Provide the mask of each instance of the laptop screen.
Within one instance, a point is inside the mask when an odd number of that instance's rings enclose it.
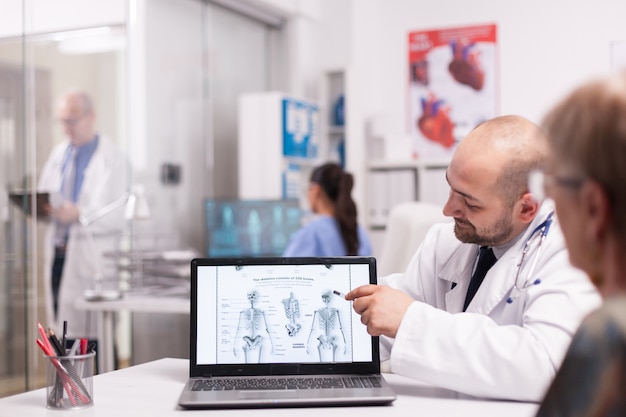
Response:
[[[231,364],[240,369],[242,364],[253,365],[288,364],[347,364],[372,362],[378,356],[377,339],[369,335],[352,307],[352,303],[344,299],[343,294],[359,286],[376,282],[374,257],[341,257],[337,258],[311,258],[197,259],[192,262],[192,333],[191,359],[198,366],[224,365],[226,370]]]

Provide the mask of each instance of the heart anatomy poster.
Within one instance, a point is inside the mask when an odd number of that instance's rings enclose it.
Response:
[[[480,25],[445,29],[410,32],[408,36],[409,74],[409,109],[408,114],[413,158],[450,158],[455,147],[473,127],[497,115],[497,72],[496,25]]]

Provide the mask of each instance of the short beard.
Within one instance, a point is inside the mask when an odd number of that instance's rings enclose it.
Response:
[[[477,244],[481,246],[498,246],[508,242],[510,239],[513,232],[513,225],[510,220],[511,211],[507,210],[495,223],[482,233],[478,233],[474,225],[466,220],[455,219],[454,233],[458,240],[464,243],[470,243]],[[469,227],[463,228],[459,227],[459,223]]]

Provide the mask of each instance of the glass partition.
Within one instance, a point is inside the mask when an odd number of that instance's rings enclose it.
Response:
[[[26,204],[36,191],[44,166],[56,146],[65,142],[68,125],[77,121],[57,113],[59,100],[68,90],[83,90],[91,96],[95,108],[97,131],[108,137],[129,160],[125,186],[128,191],[141,189],[150,207],[150,219],[138,221],[119,218],[124,230],[118,238],[118,247],[127,250],[137,236],[151,234],[170,237],[166,248],[191,249],[202,255],[206,247],[204,201],[209,198],[237,198],[237,106],[239,94],[277,89],[287,83],[282,66],[286,43],[279,28],[204,0],[112,0],[105,2],[65,0],[50,7],[47,0],[4,0],[0,24],[0,213],[3,234],[0,240],[0,337],[6,342],[0,345],[0,397],[42,386],[44,382],[42,354],[36,345],[38,320],[45,326],[49,268],[44,259],[49,222]],[[183,319],[135,324],[123,313],[118,316],[116,341],[120,360],[127,360],[132,350],[133,364],[173,354],[169,352],[148,352],[161,336],[181,342],[174,348],[186,355],[185,335],[171,335],[184,327]],[[23,199],[11,202],[8,195],[14,191],[29,191]]]
[[[95,107],[97,132],[105,132],[123,152],[126,147],[126,59],[125,24],[53,31],[33,31],[31,25],[37,2],[22,1],[18,6],[14,0],[13,4],[22,14],[22,26],[17,34],[0,37],[0,181],[2,185],[0,204],[2,235],[0,242],[1,269],[0,280],[0,350],[0,397],[43,386],[44,370],[41,352],[35,343],[38,322],[47,327],[44,301],[46,292],[44,252],[45,236],[49,222],[42,214],[42,205],[28,205],[29,198],[35,195],[43,167],[55,146],[66,140],[63,126],[58,122],[57,111],[59,100],[64,93],[74,90],[86,91],[91,97]],[[10,200],[9,195],[19,190],[25,193],[23,199]]]

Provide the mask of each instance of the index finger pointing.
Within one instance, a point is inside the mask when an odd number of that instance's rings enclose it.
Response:
[[[355,299],[373,294],[375,291],[377,286],[372,284],[367,284],[369,285],[364,285],[356,288],[346,294],[346,300],[355,300]]]

